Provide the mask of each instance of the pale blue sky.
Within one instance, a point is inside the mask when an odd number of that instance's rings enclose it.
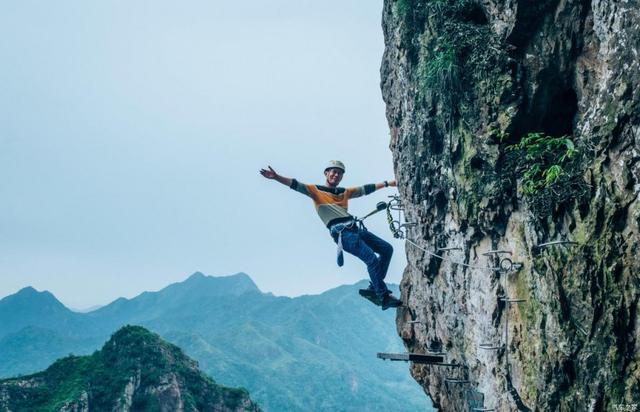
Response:
[[[381,20],[382,0],[291,0],[227,2],[217,1],[103,1],[68,0],[56,1],[0,1],[0,194],[0,298],[28,285],[49,290],[67,305],[78,308],[107,303],[120,296],[131,297],[145,290],[157,290],[198,270],[214,276],[243,271],[249,274],[263,291],[292,296],[320,291],[367,277],[364,265],[349,256],[345,268],[335,266],[335,247],[308,199],[259,175],[258,170],[270,163],[280,173],[310,183],[323,182],[322,168],[328,159],[341,158],[348,167],[343,184],[351,186],[393,178],[388,131],[379,86],[379,70],[383,47]],[[386,190],[350,203],[352,213],[363,215],[394,191]],[[396,251],[388,279],[398,283],[405,261],[402,243],[394,242]],[[388,239],[392,239],[382,214],[373,218],[368,227]]]

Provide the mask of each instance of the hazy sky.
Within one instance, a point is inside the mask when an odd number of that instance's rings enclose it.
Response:
[[[225,275],[243,271],[250,275],[262,290],[289,296],[318,292],[367,277],[364,265],[349,255],[343,269],[335,265],[335,246],[307,198],[258,174],[258,170],[270,163],[279,173],[309,183],[323,183],[323,164],[334,157],[346,163],[345,187],[393,178],[388,130],[379,85],[379,70],[383,47],[381,20],[382,0],[167,1],[163,0],[45,1],[0,1],[0,273],[0,298],[28,285],[50,291],[70,307],[83,308],[161,288],[198,270],[210,275]],[[351,211],[362,216],[393,191],[388,189],[350,202]],[[393,241],[396,251],[388,279],[398,283],[405,263],[403,244]],[[391,240],[383,214],[370,219],[369,229]]]

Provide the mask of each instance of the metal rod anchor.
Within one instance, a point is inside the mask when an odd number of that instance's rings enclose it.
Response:
[[[450,378],[445,378],[445,382],[447,383],[454,384],[465,384],[470,383],[470,380],[466,379]]]
[[[557,241],[552,241],[532,246],[534,247],[532,248],[541,249],[542,249],[549,246],[564,245],[579,245],[579,243],[574,241],[562,240],[555,240]]]
[[[490,343],[482,343],[478,345],[479,349],[488,350],[497,350],[502,349],[503,346],[501,345],[497,345]]]
[[[506,250],[492,250],[482,253],[482,255],[487,256],[492,255],[507,254],[511,255],[513,254],[512,251]]]
[[[414,227],[418,225],[417,223],[410,222],[406,222],[402,224],[400,224],[399,228],[407,227],[405,228]]]
[[[391,210],[397,210],[404,211],[404,206],[399,196],[397,195],[390,195],[392,196],[388,196],[391,200],[389,201],[388,206]]]
[[[515,303],[519,303],[526,302],[526,299],[509,298],[505,296],[499,296],[498,299],[503,302],[510,303],[508,304]]]
[[[442,248],[437,248],[437,251],[451,251],[456,250],[460,251],[464,250],[460,247],[446,247]]]

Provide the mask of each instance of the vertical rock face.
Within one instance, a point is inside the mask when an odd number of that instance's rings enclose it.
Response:
[[[394,163],[407,221],[418,224],[407,230],[408,263],[400,289],[408,306],[398,313],[397,328],[409,352],[447,351],[448,361],[462,366],[453,368],[413,364],[411,373],[440,408],[459,411],[481,406],[498,410],[608,410],[640,403],[640,368],[638,351],[640,282],[639,234],[640,214],[640,5],[637,1],[565,0],[384,0],[383,25],[386,46],[381,69],[383,97],[386,103]],[[445,378],[458,378],[469,383],[446,383]],[[543,246],[557,239],[574,242]],[[504,250],[508,253],[482,255],[489,250]],[[437,248],[457,247],[462,249],[437,252]],[[525,301],[507,303],[501,297]]]

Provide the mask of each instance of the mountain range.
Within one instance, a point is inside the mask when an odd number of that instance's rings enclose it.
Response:
[[[250,399],[246,390],[222,387],[200,371],[196,362],[186,356],[180,348],[164,341],[157,335],[139,326],[126,326],[115,332],[102,349],[89,356],[69,356],[59,360],[42,372],[19,378],[0,380],[0,411],[48,411],[67,412],[116,411],[120,412],[143,411],[175,412],[180,411],[200,411],[259,412],[260,408]]]
[[[242,273],[222,278],[195,273],[185,281],[171,285],[157,292],[145,292],[132,299],[119,298],[110,304],[88,313],[77,313],[68,309],[49,293],[26,288],[0,301],[0,378],[31,373],[45,368],[55,360],[71,353],[78,355],[90,354],[104,343],[114,331],[127,324],[144,326],[180,347],[200,364],[201,369],[223,385],[246,388],[265,411],[380,410],[410,411],[430,409],[429,400],[411,378],[406,364],[387,363],[376,359],[376,352],[402,351],[402,343],[396,334],[393,311],[383,311],[358,296],[357,289],[365,286],[366,282],[336,288],[321,294],[291,298],[262,293],[248,275]]]

